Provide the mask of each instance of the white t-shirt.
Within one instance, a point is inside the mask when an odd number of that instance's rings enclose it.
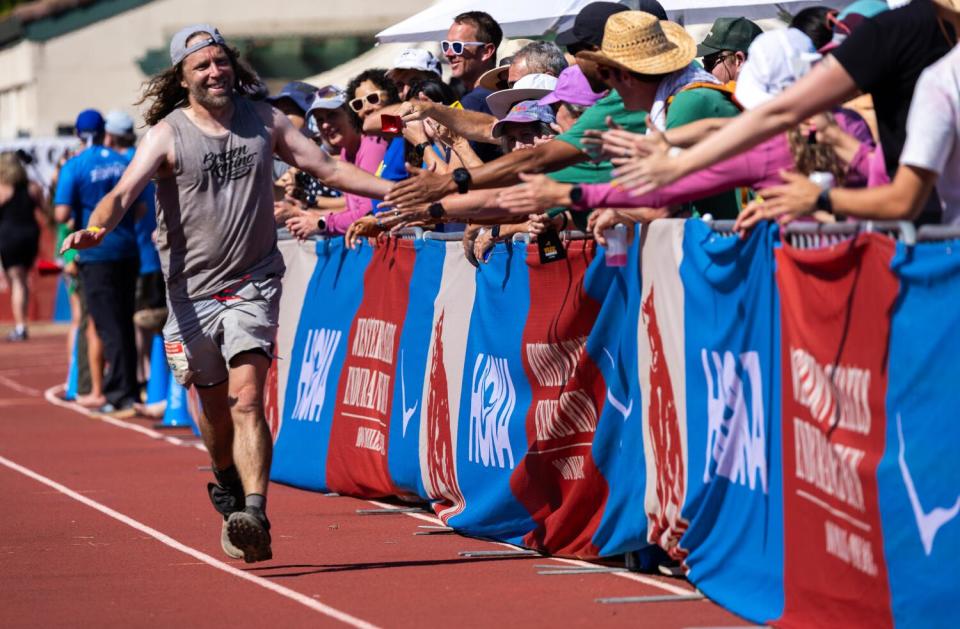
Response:
[[[900,159],[900,163],[936,172],[939,176],[937,187],[943,206],[943,224],[960,225],[960,46],[956,46],[946,55],[923,72],[916,85],[907,122],[907,137]]]

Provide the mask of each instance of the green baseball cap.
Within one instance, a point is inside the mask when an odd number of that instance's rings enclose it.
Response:
[[[746,53],[752,41],[763,32],[757,24],[748,19],[741,17],[720,17],[715,20],[710,31],[697,49],[697,56],[703,56],[722,51],[740,51]]]

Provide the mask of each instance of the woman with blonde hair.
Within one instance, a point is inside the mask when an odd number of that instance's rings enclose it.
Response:
[[[9,341],[23,341],[27,339],[28,272],[37,258],[40,229],[34,214],[39,202],[31,193],[26,172],[15,152],[0,153],[0,263],[8,276],[11,287],[11,302],[15,328],[7,337]]]

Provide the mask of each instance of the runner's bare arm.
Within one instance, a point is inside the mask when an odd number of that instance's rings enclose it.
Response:
[[[172,131],[169,126],[162,122],[150,130],[143,138],[133,158],[115,187],[101,199],[91,215],[87,228],[73,232],[64,240],[61,252],[71,248],[82,249],[99,245],[103,239],[122,219],[128,209],[135,203],[145,187],[162,166],[173,163],[174,145]]]
[[[391,182],[377,177],[345,161],[332,158],[317,145],[292,126],[286,117],[276,109],[271,108],[272,116],[271,127],[273,132],[275,152],[287,163],[309,173],[329,186],[342,191],[370,198],[381,199],[390,190]]]

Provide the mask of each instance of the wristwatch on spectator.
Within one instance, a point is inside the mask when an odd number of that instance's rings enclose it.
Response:
[[[441,220],[446,213],[444,208],[441,202],[433,202],[428,208],[428,212],[430,217],[435,220]]]
[[[465,194],[469,189],[472,179],[469,170],[461,167],[454,170],[452,174],[453,180],[456,184],[460,194]]]
[[[569,194],[570,205],[574,205],[578,204],[582,200],[583,194],[583,190],[580,184],[573,184],[572,188],[570,189]]]
[[[825,188],[820,191],[817,197],[815,204],[816,209],[822,210],[832,214],[834,213],[832,203],[829,196],[830,188]]]
[[[495,224],[491,229],[491,237],[495,240],[499,239],[500,237],[501,224]]]
[[[322,233],[326,232],[327,227],[325,219],[322,215],[318,220],[317,223],[318,230]]]
[[[422,161],[425,153],[427,149],[431,146],[431,142],[423,142],[414,146],[414,151],[418,159]]]

